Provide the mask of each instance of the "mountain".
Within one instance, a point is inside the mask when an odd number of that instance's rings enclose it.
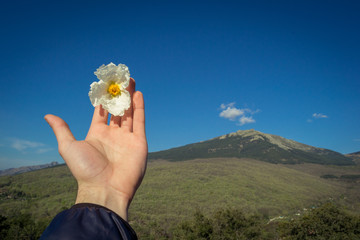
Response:
[[[51,163],[40,165],[32,166],[28,166],[16,168],[12,168],[3,170],[0,170],[0,176],[4,176],[15,175],[22,173],[28,172],[45,168],[56,166],[60,163],[56,162],[51,162]]]
[[[150,153],[148,159],[164,159],[172,161],[180,161],[201,158],[230,157],[243,158],[250,158],[267,162],[274,163],[294,164],[301,163],[313,163],[329,165],[355,165],[352,159],[337,152],[321,148],[318,148],[304,144],[275,135],[267,134],[252,129],[250,130],[240,130],[236,132],[228,134],[208,140],[162,151]]]
[[[360,151],[357,152],[346,154],[346,156],[352,159],[355,163],[360,164]]]

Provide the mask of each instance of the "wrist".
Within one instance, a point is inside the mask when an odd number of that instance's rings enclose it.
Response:
[[[88,186],[85,184],[79,184],[76,201],[75,202],[76,204],[83,203],[90,203],[100,205],[105,207],[113,211],[125,220],[127,221],[128,213],[128,209],[131,201],[128,197],[121,193],[111,188],[100,186],[99,187],[95,186]]]

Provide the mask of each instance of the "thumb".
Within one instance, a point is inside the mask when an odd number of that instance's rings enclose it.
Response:
[[[67,123],[63,120],[55,115],[47,114],[44,118],[53,130],[58,142],[59,151],[60,153],[62,148],[63,149],[70,143],[75,140],[75,139]]]

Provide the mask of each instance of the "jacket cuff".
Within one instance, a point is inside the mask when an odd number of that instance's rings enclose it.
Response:
[[[74,205],[69,209],[62,212],[57,215],[46,229],[40,238],[41,240],[46,239],[54,240],[61,239],[85,239],[89,240],[112,239],[120,239],[129,240],[138,239],[135,232],[128,223],[117,214],[111,210],[103,206],[90,203],[80,203]]]

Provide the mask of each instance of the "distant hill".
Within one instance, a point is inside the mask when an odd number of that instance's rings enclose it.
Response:
[[[352,159],[356,164],[360,165],[360,151],[357,152],[346,154],[346,156]]]
[[[51,162],[51,163],[40,165],[31,166],[27,166],[23,167],[6,169],[4,170],[0,170],[0,176],[4,176],[15,175],[22,173],[28,172],[41,169],[56,166],[60,164],[57,162]]]
[[[180,161],[201,158],[238,157],[236,158],[250,158],[272,163],[296,164],[299,163],[312,163],[330,165],[355,165],[351,158],[337,152],[321,148],[318,148],[304,144],[275,135],[267,134],[252,129],[250,130],[240,130],[236,132],[228,134],[208,140],[162,151],[150,153],[148,159],[164,159],[172,161]]]

